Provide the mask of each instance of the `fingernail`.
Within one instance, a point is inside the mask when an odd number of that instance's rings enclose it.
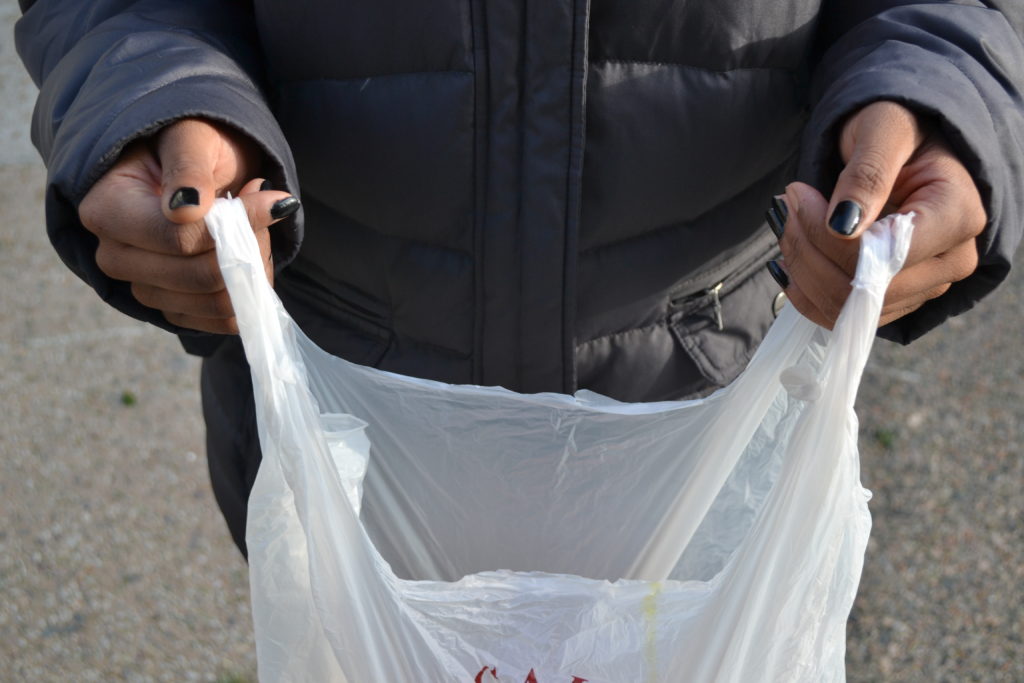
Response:
[[[776,260],[772,260],[766,263],[767,270],[783,290],[789,286],[789,280],[788,276]]]
[[[270,180],[264,180],[261,184],[259,189],[262,191],[273,190],[273,185]]]
[[[850,200],[844,200],[836,206],[828,222],[830,228],[841,235],[848,236],[852,234],[859,224],[862,216],[862,209],[858,204]]]
[[[784,224],[788,216],[788,207],[785,201],[783,201],[783,195],[772,197],[772,206],[778,213]]]
[[[781,216],[775,207],[773,205],[765,214],[766,219],[770,228],[777,239],[781,240],[784,233],[785,218]]]
[[[278,201],[271,206],[270,213],[271,217],[276,220],[290,216],[296,212],[300,208],[300,203],[298,199],[294,197],[288,197]]]
[[[186,206],[198,206],[200,203],[200,197],[199,192],[196,188],[190,187],[181,187],[173,194],[169,201],[169,209],[174,210]]]

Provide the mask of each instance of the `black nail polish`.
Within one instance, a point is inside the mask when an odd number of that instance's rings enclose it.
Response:
[[[781,240],[783,236],[785,220],[779,213],[775,207],[770,207],[765,215],[768,225],[777,239]]]
[[[259,187],[260,191],[267,191],[273,189],[273,185],[270,180],[264,180]]]
[[[788,216],[788,205],[778,196],[774,196],[772,199],[772,206],[778,213],[784,224]]]
[[[844,200],[836,206],[828,222],[830,228],[841,235],[848,236],[852,234],[859,224],[862,216],[862,209],[858,204],[850,200]]]
[[[300,208],[300,203],[298,199],[294,197],[288,197],[278,201],[271,206],[270,213],[271,217],[276,220],[290,216],[296,212]]]
[[[776,260],[768,261],[766,265],[768,271],[782,289],[786,289],[789,285],[789,280],[788,276]]]
[[[186,206],[198,206],[200,203],[200,197],[199,192],[196,188],[190,187],[181,187],[173,194],[169,201],[169,209],[174,210]]]

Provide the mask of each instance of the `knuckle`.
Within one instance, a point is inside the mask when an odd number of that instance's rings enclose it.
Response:
[[[886,171],[885,157],[880,151],[872,150],[866,150],[858,157],[856,161],[847,167],[846,172],[849,179],[858,187],[870,195],[880,194],[888,189],[887,184],[888,175]]]
[[[950,203],[955,209],[960,218],[959,223],[959,230],[965,239],[975,238],[982,234],[989,222],[988,214],[976,185],[971,177],[964,172],[964,177],[950,180],[947,184]]]
[[[977,268],[978,262],[977,254],[973,253],[965,258],[959,259],[954,263],[951,281],[956,282],[961,281],[971,276]]]
[[[182,226],[172,225],[164,225],[157,228],[162,231],[163,236],[163,240],[169,253],[176,256],[188,256],[188,243],[187,239],[183,234]]]
[[[190,276],[190,283],[195,291],[201,293],[207,293],[216,290],[214,274],[208,268],[202,267],[192,268]]]
[[[799,288],[791,285],[786,292],[787,300],[802,314],[806,317],[811,318],[810,312],[814,310],[808,299]]]
[[[106,275],[114,279],[123,279],[124,271],[123,264],[119,248],[108,241],[101,241],[98,246],[95,253],[95,261],[98,268]]]
[[[841,306],[837,307],[831,300],[827,300],[822,310],[824,315],[829,323],[829,330],[833,327],[838,319],[841,311]]]
[[[794,306],[804,317],[821,326],[831,329],[832,325],[807,296],[798,288],[791,287],[786,291],[788,299]]]
[[[846,288],[842,290],[826,290],[822,300],[823,312],[833,323],[837,320],[849,294],[851,288]]]
[[[935,175],[958,187],[964,187],[968,184],[974,184],[967,170],[947,147],[934,147],[930,148],[934,155],[931,160],[931,166]]]
[[[783,253],[785,262],[788,267],[801,264],[803,262],[806,251],[809,245],[807,244],[806,237],[801,230],[795,229],[787,229],[780,244],[780,248]]]
[[[174,256],[182,255],[179,244],[179,226],[168,221],[160,212],[147,216],[145,223],[140,229],[140,236],[144,237],[145,243],[150,246],[150,250]]]
[[[945,294],[950,288],[952,283],[946,283],[928,290],[925,294],[925,299],[930,300],[938,298]]]
[[[976,244],[973,240],[963,244],[940,258],[946,262],[947,276],[950,282],[957,282],[966,279],[976,271],[980,260]]]
[[[164,177],[204,177],[209,175],[209,170],[206,165],[198,160],[188,156],[179,156],[163,164]]]
[[[192,287],[196,292],[203,293],[212,293],[223,289],[223,283],[219,269],[215,261],[212,261],[208,258],[196,258],[191,265],[189,276],[189,280]]]
[[[130,290],[133,297],[141,304],[154,308],[159,308],[156,306],[152,295],[153,291],[150,287],[136,283],[131,283]]]
[[[95,234],[100,235],[102,228],[102,212],[100,207],[101,202],[95,198],[95,192],[91,191],[85,197],[79,206],[78,212],[79,220],[86,229]]]
[[[968,278],[974,273],[975,269],[964,262],[952,263],[947,277],[950,283],[959,282]]]
[[[201,223],[189,223],[185,224],[175,225],[171,233],[171,246],[174,254],[184,256],[191,256],[199,254],[205,251],[205,237],[204,233],[205,229]]]
[[[859,260],[859,248],[849,250],[843,250],[839,253],[832,256],[833,259],[837,266],[850,276],[853,277],[856,272],[857,265]],[[858,239],[852,246],[859,247],[859,243]]]
[[[971,217],[968,220],[968,229],[970,237],[975,238],[981,235],[986,228],[989,222],[987,212],[981,202],[972,202],[974,205],[974,209],[971,213]]]
[[[884,325],[903,317],[919,309],[927,299],[920,299],[922,300],[904,301],[896,302],[885,306],[880,315],[879,326]]]
[[[225,289],[208,297],[208,317],[220,319],[230,319],[234,317],[234,312],[229,295]]]
[[[170,324],[182,327],[189,327],[186,323],[186,318],[183,314],[171,311],[162,311],[161,313]]]

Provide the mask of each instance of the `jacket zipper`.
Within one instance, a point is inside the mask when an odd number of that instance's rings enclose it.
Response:
[[[710,303],[712,307],[712,314],[715,326],[720,331],[725,330],[724,322],[722,298],[728,295],[749,278],[779,250],[772,239],[766,248],[759,241],[754,243],[753,256],[742,261],[738,268],[714,284],[680,296],[673,296],[670,300],[671,308],[681,308],[683,313],[687,314],[702,309]]]

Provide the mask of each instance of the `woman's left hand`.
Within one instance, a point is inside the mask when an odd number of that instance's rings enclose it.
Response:
[[[898,104],[884,100],[864,107],[846,122],[840,136],[840,153],[845,164],[830,201],[809,185],[797,182],[788,186],[781,202],[775,200],[776,222],[785,224],[780,244],[783,255],[782,272],[770,266],[791,301],[804,316],[831,330],[851,289],[858,256],[859,235],[883,214],[916,212],[912,243],[906,262],[887,290],[879,325],[896,320],[946,292],[953,283],[972,275],[979,261],[976,239],[988,221],[976,184],[937,129],[926,128],[913,112]]]

